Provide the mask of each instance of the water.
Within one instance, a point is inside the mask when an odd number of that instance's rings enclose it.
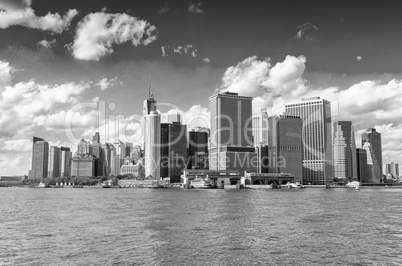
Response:
[[[244,265],[322,265],[326,264],[335,265],[402,265],[402,189],[363,189],[359,191],[351,189],[259,190],[239,190],[105,189],[90,188],[76,189],[0,188],[0,265]]]

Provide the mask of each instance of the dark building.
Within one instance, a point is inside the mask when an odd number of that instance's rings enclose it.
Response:
[[[283,115],[268,117],[269,128],[268,141],[268,156],[269,160],[268,169],[268,173],[287,173],[296,176],[294,181],[303,182],[302,174],[303,176],[302,165],[302,121],[300,117],[283,114]]]
[[[188,169],[209,169],[208,160],[208,142],[209,134],[207,129],[198,128],[192,129],[189,133],[189,160]]]
[[[214,94],[209,98],[210,102],[211,120],[210,144],[209,157],[209,170],[235,170],[241,173],[248,172],[257,172],[258,164],[258,155],[254,147],[252,132],[252,97],[240,96],[237,93],[226,92]]]
[[[49,144],[44,139],[36,137],[33,137],[32,159],[32,167],[30,172],[29,173],[29,179],[38,178],[44,178],[48,177],[48,168],[49,148]]]
[[[382,156],[382,148],[381,133],[378,133],[375,128],[369,128],[362,134],[361,138],[362,140],[362,148],[366,142],[369,142],[374,154],[373,155],[375,158],[378,164],[381,177],[379,178],[381,178],[383,173]]]
[[[362,183],[366,183],[368,182],[367,177],[368,176],[367,171],[367,151],[364,149],[357,148],[356,151],[357,170],[357,180]]]
[[[183,171],[186,167],[187,163],[187,148],[188,144],[187,135],[187,126],[179,123],[181,122],[174,122],[170,124],[168,123],[161,123],[160,150],[160,175],[162,178],[169,177],[172,183],[181,182],[181,176]]]
[[[100,142],[100,137],[99,132],[96,132],[94,136],[93,137],[92,147],[94,159],[94,176],[101,176],[106,175],[105,168],[106,163],[107,165],[106,159],[105,152]]]

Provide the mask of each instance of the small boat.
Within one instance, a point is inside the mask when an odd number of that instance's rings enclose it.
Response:
[[[40,188],[49,188],[50,186],[44,183],[45,182],[40,182],[37,187]]]

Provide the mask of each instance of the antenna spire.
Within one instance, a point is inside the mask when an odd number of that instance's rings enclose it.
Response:
[[[148,86],[149,92],[149,98],[151,98],[151,75],[149,75],[149,82]]]

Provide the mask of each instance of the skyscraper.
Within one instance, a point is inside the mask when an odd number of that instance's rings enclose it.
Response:
[[[29,179],[38,178],[46,178],[48,175],[48,166],[49,148],[49,144],[44,139],[36,137],[33,137],[32,159],[32,169],[29,174]]]
[[[389,174],[393,176],[394,177],[399,177],[399,164],[397,163],[391,162],[390,164],[386,164],[386,172],[387,176]]]
[[[252,97],[240,96],[237,93],[226,92],[214,94],[210,98],[211,124],[209,162],[209,170],[237,170],[241,172],[247,171],[256,173],[257,169],[258,156],[253,145],[252,130]]]
[[[77,145],[77,151],[72,160],[72,170],[71,172],[72,176],[80,177],[91,177],[95,175],[95,159],[96,157],[92,154],[93,150],[92,144],[88,141],[85,141],[83,138]]]
[[[109,143],[104,143],[106,144],[101,144],[101,148],[102,148],[105,159],[104,164],[104,174],[107,176],[109,176],[111,172],[111,163],[112,159],[111,156],[111,150],[110,145],[113,145]]]
[[[357,148],[356,150],[357,168],[357,180],[362,183],[368,183],[367,174],[367,151],[364,149]]]
[[[380,172],[380,167],[379,165],[371,142],[365,142],[363,146],[363,149],[365,149],[367,154],[367,182],[370,183],[380,183],[382,178],[382,174]]]
[[[266,110],[267,109],[261,109],[261,114],[253,116],[252,121],[253,142],[255,147],[259,147],[261,145],[268,145],[268,135],[269,131],[268,124],[268,114]]]
[[[188,145],[187,134],[187,126],[183,125],[179,122],[175,122],[171,123],[162,123],[161,126],[160,151],[160,158],[161,156],[160,165],[160,177],[170,177],[171,182],[174,183],[180,182],[181,180],[182,171],[186,168],[187,160],[187,149]]]
[[[303,98],[302,101],[294,103],[286,104],[286,112],[293,116],[299,116],[303,122],[302,134],[303,150],[303,184],[309,184],[324,185],[333,182],[332,153],[331,126],[331,106],[330,102],[319,97],[311,97],[307,98]]]
[[[301,182],[303,181],[302,177],[303,173],[302,168],[302,121],[300,117],[284,114],[277,116],[272,116],[268,118],[269,127],[268,146],[268,173],[289,173],[295,176],[295,181]]]
[[[72,164],[72,154],[69,147],[62,147],[60,148],[61,152],[61,177],[69,177],[71,176]]]
[[[370,142],[373,152],[378,164],[379,165],[381,178],[382,178],[383,171],[382,158],[382,150],[381,133],[378,133],[375,128],[368,128],[362,135],[361,137],[362,141],[362,148],[366,142]]]
[[[345,183],[351,181],[357,181],[357,171],[356,152],[355,137],[354,128],[351,121],[338,121],[333,123],[333,127],[332,131],[333,149],[334,177],[339,182]]]
[[[161,177],[160,172],[160,146],[161,130],[160,117],[159,113],[155,111],[151,111],[150,115],[144,115],[144,135],[143,133],[144,141],[144,158],[145,178],[158,179]]]
[[[115,175],[119,175],[120,173],[121,167],[124,163],[124,159],[126,155],[126,147],[125,143],[119,140],[118,140],[113,143],[114,149],[115,152],[113,161],[112,174]]]
[[[50,146],[49,152],[48,167],[48,177],[52,178],[55,177],[61,177],[61,159],[62,161],[61,155],[61,151],[59,147],[55,146]]]
[[[208,146],[209,130],[205,128],[199,128],[192,129],[189,133],[189,150],[188,154],[189,158],[189,162],[188,169],[209,169],[208,160]]]

